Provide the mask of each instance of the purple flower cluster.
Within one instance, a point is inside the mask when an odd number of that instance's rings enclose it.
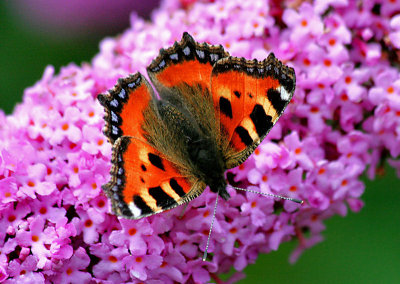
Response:
[[[102,40],[99,53],[90,64],[66,66],[56,76],[52,67],[46,68],[42,79],[25,92],[23,102],[16,107],[12,115],[0,115],[0,283],[125,283],[204,283],[233,268],[240,272],[261,253],[277,250],[282,242],[297,240],[299,245],[290,257],[294,262],[303,251],[322,240],[323,221],[335,214],[346,215],[348,210],[359,211],[364,203],[359,199],[365,188],[359,177],[365,172],[371,178],[382,171],[382,163],[386,161],[400,172],[400,162],[394,159],[400,154],[400,77],[399,69],[400,17],[394,15],[400,11],[400,2],[376,0],[364,1],[327,1],[317,0],[313,2],[264,0],[187,1],[165,0],[159,9],[153,13],[152,22],[147,22],[133,15],[131,27],[119,37]],[[209,262],[202,261],[216,195],[208,190],[189,204],[183,216],[179,207],[162,214],[139,220],[120,219],[111,214],[109,203],[100,186],[109,180],[111,148],[103,134],[103,109],[96,100],[97,94],[111,88],[118,78],[137,71],[146,74],[145,69],[161,47],[167,47],[180,38],[186,30],[198,41],[224,45],[233,56],[263,59],[272,51],[285,63],[295,68],[297,77],[296,94],[285,113],[266,139],[246,162],[228,173],[228,180],[242,187],[269,193],[291,196],[306,201],[301,207],[291,202],[266,198],[228,188],[232,198],[219,204],[209,249]],[[244,276],[238,271],[229,281],[233,282]]]

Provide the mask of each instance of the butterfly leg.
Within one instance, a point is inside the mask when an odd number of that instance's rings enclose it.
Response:
[[[185,212],[188,206],[188,203],[185,203],[181,212],[178,218],[178,219],[182,219]]]

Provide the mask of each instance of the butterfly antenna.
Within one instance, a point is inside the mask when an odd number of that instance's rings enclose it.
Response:
[[[261,192],[252,190],[246,189],[241,188],[230,185],[233,188],[237,190],[245,191],[270,197],[279,198],[284,200],[288,200],[296,203],[303,204],[303,200],[301,200],[293,198],[277,195],[266,193]]]
[[[216,194],[216,199],[213,214],[211,223],[209,233],[207,242],[206,246],[202,260],[205,261],[206,261],[208,248],[209,247],[209,243],[213,226],[215,218],[217,206],[218,200],[218,194]]]

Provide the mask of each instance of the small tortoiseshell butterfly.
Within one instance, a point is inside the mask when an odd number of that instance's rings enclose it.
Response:
[[[264,61],[250,60],[230,56],[221,45],[217,46],[196,42],[188,33],[184,33],[182,40],[166,50],[161,49],[159,56],[147,67],[147,72],[160,98],[155,95],[152,87],[143,75],[138,73],[119,80],[115,87],[106,94],[101,94],[97,97],[106,110],[105,118],[106,124],[104,132],[113,146],[111,181],[102,187],[111,200],[114,214],[131,219],[136,219],[159,213],[190,201],[200,195],[207,185],[224,199],[229,200],[230,196],[226,189],[227,183],[224,176],[226,170],[237,166],[244,162],[265,137],[282,114],[292,97],[295,89],[295,73],[293,69],[282,64],[272,53]]]

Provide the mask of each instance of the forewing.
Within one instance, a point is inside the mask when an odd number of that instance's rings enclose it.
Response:
[[[292,98],[295,87],[295,74],[293,69],[283,64],[271,53],[265,61],[249,60],[242,58],[230,57],[219,60],[214,66],[211,78],[211,91],[214,102],[215,110],[219,117],[221,130],[221,143],[227,168],[232,168],[242,163],[262,141],[279,118]]]
[[[112,145],[120,137],[124,135],[136,137],[145,141],[142,125],[144,120],[144,111],[155,113],[154,98],[154,93],[152,88],[146,79],[140,73],[136,73],[125,78],[119,79],[117,84],[108,93],[99,95],[98,99],[105,109],[105,118],[106,124],[104,130],[104,132]]]
[[[200,84],[205,88],[210,88],[210,79],[213,65],[220,59],[230,55],[225,51],[221,45],[215,46],[204,43],[198,43],[185,31],[180,42],[175,42],[173,46],[167,49],[161,49],[157,58],[153,60],[147,69],[150,78],[162,97],[166,90],[185,85],[193,86]]]
[[[192,178],[182,176],[175,164],[167,159],[164,155],[149,144],[133,137],[126,136],[122,136],[114,143],[112,160],[111,181],[107,184],[102,186],[112,203],[113,210],[116,214],[125,218],[133,219],[137,219],[165,211],[193,199],[202,193],[206,185],[199,182]]]

